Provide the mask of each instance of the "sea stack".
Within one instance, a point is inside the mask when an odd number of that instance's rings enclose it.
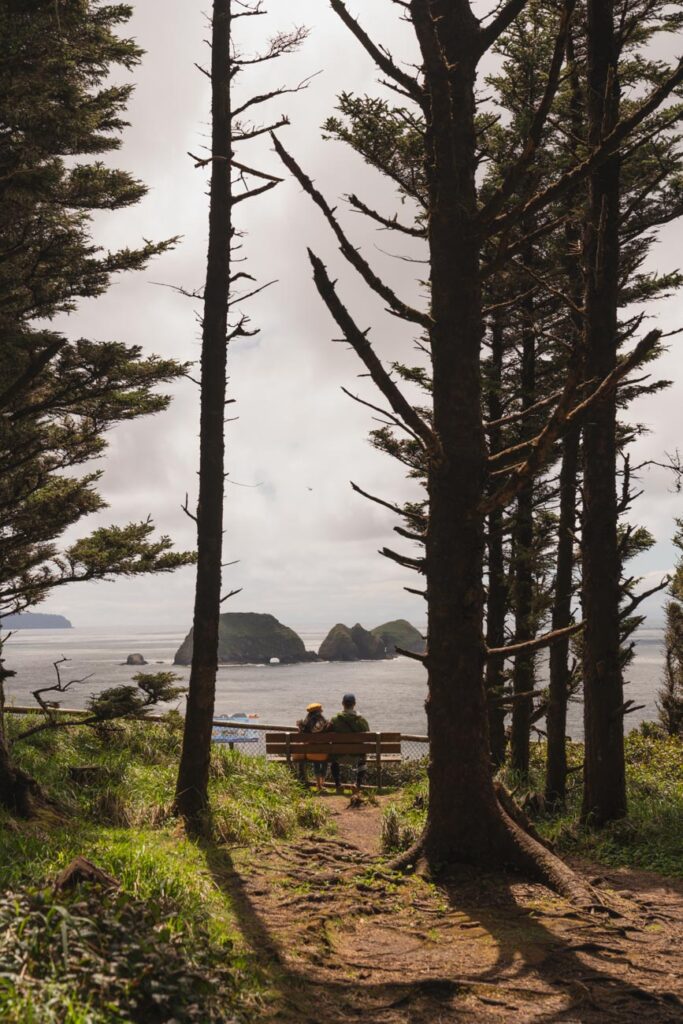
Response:
[[[339,623],[332,628],[319,648],[318,657],[323,660],[332,661],[380,660],[386,657],[384,642],[357,623],[351,628]]]
[[[316,660],[315,653],[307,651],[301,638],[291,629],[280,623],[274,616],[268,614],[246,613],[225,613],[220,616],[219,627],[218,661],[223,664],[289,664]],[[191,629],[175,655],[174,665],[190,665],[192,657],[193,633]]]
[[[410,623],[404,619],[387,622],[371,630],[372,634],[383,642],[388,657],[396,657],[398,648],[419,654],[426,653],[426,641],[420,632]]]

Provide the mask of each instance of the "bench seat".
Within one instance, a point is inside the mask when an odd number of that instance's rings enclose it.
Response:
[[[266,754],[269,759],[291,763],[294,755],[325,754],[328,758],[353,756],[358,757],[362,756],[376,764],[378,775],[378,788],[381,793],[382,786],[382,764],[388,762],[401,762],[401,733],[344,733],[331,731],[315,733],[287,732],[266,733]]]

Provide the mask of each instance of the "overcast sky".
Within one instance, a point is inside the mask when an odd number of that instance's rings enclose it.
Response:
[[[237,208],[251,274],[278,282],[246,307],[259,335],[232,345],[229,355],[230,391],[238,421],[228,424],[225,560],[240,559],[226,571],[225,589],[243,588],[228,610],[270,612],[292,627],[325,629],[338,621],[371,625],[399,616],[424,622],[424,602],[402,590],[416,580],[377,553],[379,547],[404,545],[392,532],[395,517],[351,492],[350,480],[393,501],[417,493],[396,463],[374,451],[366,439],[373,415],[343,395],[341,386],[373,399],[353,352],[331,340],[337,333],[312,284],[305,248],[310,245],[324,259],[361,327],[373,327],[372,340],[385,360],[412,359],[412,331],[389,316],[346,267],[319,212],[290,179],[269,193]],[[129,32],[148,53],[133,75],[136,86],[123,145],[112,161],[146,181],[150,194],[133,210],[96,217],[95,239],[106,248],[134,244],[140,239],[182,235],[180,245],[141,273],[121,276],[104,297],[84,302],[58,324],[69,336],[120,340],[166,356],[195,361],[199,355],[198,304],[154,282],[194,289],[203,284],[207,218],[206,171],[195,170],[188,155],[206,144],[210,101],[208,81],[192,65],[208,61],[206,17],[201,5],[183,0],[137,0]],[[339,202],[345,227],[381,272],[417,301],[421,268],[381,252],[420,255],[399,237],[377,231],[344,208],[342,196],[353,190],[384,211],[396,209],[392,190],[341,144],[323,141],[320,129],[341,91],[380,94],[371,62],[322,0],[270,0],[270,16],[236,23],[250,52],[278,29],[306,24],[311,34],[299,54],[244,73],[238,89],[245,98],[320,72],[304,93],[283,97],[261,111],[290,115],[293,124],[280,132],[283,141],[332,202]],[[168,412],[112,431],[101,488],[111,507],[88,525],[151,517],[182,548],[194,547],[194,525],[180,510],[186,490],[195,501],[198,452],[198,390],[183,380]],[[171,576],[103,584],[72,585],[50,599],[40,610],[62,612],[78,626],[188,627],[191,621],[194,571],[186,568]],[[671,481],[663,471],[654,468],[645,475],[635,517],[657,536],[657,546],[634,566],[650,584],[673,566],[673,517],[683,513],[683,499],[670,491]],[[659,374],[675,381],[670,391],[639,403],[632,415],[650,428],[633,459],[656,458],[678,446],[683,374],[683,342],[675,342],[659,364]],[[414,56],[410,34],[390,0],[354,0],[348,4],[372,32],[406,60]],[[241,145],[242,160],[278,175],[281,169],[267,140]],[[677,266],[676,228],[671,228],[656,250],[656,263],[662,271]],[[656,308],[661,326],[668,330],[680,325],[683,297],[679,295]],[[653,620],[662,619],[659,597],[647,609]]]

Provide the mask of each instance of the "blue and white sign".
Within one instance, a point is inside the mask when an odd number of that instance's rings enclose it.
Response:
[[[252,729],[232,727],[228,724],[218,726],[214,724],[212,732],[212,742],[231,745],[258,742],[258,733]],[[228,723],[232,722],[241,725],[249,725],[250,717],[245,713],[237,713],[232,715],[217,715],[214,721],[224,721]]]

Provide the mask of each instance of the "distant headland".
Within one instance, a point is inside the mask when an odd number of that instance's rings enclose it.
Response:
[[[315,661],[344,661],[383,660],[397,657],[402,650],[423,654],[426,645],[422,634],[406,620],[400,619],[366,630],[358,622],[352,627],[339,623],[331,629],[317,652],[306,650],[304,643],[297,633],[269,614],[240,612],[221,614],[219,621],[218,663],[223,664],[292,664]],[[175,654],[174,665],[189,665],[192,659],[193,633],[191,629]]]
[[[24,612],[23,613],[7,615],[2,618],[1,623],[2,628],[14,630],[29,629],[73,629],[72,623],[64,616],[55,614]]]

